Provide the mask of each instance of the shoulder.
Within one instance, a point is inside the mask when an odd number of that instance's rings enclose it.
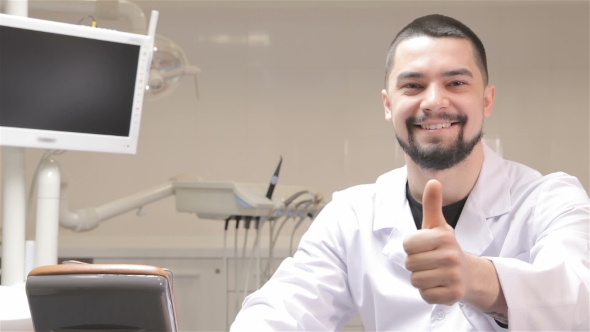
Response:
[[[575,209],[582,209],[586,211],[586,219],[588,219],[587,211],[588,211],[589,200],[588,195],[579,180],[575,177],[563,172],[556,172],[544,176],[530,184],[531,190],[534,190],[535,204],[535,214],[556,219],[559,215]]]
[[[333,202],[348,205],[352,207],[360,207],[373,206],[377,203],[378,199],[390,194],[397,186],[403,182],[404,188],[407,177],[405,167],[395,169],[379,176],[374,183],[356,185],[343,190],[334,192],[332,198]]]
[[[402,167],[391,171],[379,176],[374,183],[361,184],[349,187],[345,189],[334,192],[331,200],[322,211],[318,217],[325,217],[329,215],[330,219],[348,220],[357,224],[359,221],[365,223],[374,217],[376,208],[382,201],[389,199],[393,192],[398,192],[393,188],[397,188],[399,183],[406,181],[406,175],[405,168]]]
[[[507,172],[508,178],[509,176],[511,194],[517,194],[523,190],[525,190],[533,183],[534,183],[543,177],[541,173],[534,169],[528,166],[512,161],[508,160],[504,160],[504,165]]]
[[[510,166],[511,192],[512,209],[513,213],[520,212],[525,214],[521,216],[527,215],[531,218],[524,218],[531,222],[530,233],[539,236],[552,229],[562,229],[566,227],[587,234],[590,217],[590,201],[587,193],[578,178],[563,172],[557,172],[544,175],[525,166],[509,161]]]
[[[360,220],[365,219],[368,214],[374,209],[376,189],[376,183],[362,184],[353,186],[333,193],[331,201],[324,208],[318,219],[325,220],[321,217],[329,217],[330,222],[338,222],[338,228],[350,226],[357,228]]]
[[[332,201],[341,204],[356,205],[360,202],[371,200],[374,198],[376,191],[376,183],[372,183],[368,184],[361,184],[357,185],[338,191],[334,192],[332,196]]]
[[[519,220],[527,219],[538,223],[541,219],[549,222],[554,218],[548,217],[556,213],[561,213],[572,206],[583,206],[588,204],[588,196],[578,179],[568,174],[560,172],[543,175],[538,171],[520,163],[504,159],[494,153],[487,151],[477,186],[477,192],[482,203],[482,208],[487,209],[487,215],[500,215],[509,211],[511,216],[517,216]],[[549,210],[555,211],[549,214],[545,212]]]
[[[560,203],[565,200],[570,200],[587,203],[588,196],[583,186],[577,178],[564,172],[557,172],[544,175],[537,171],[527,166],[511,161],[505,161],[509,173],[511,194],[516,201],[527,197],[536,199],[540,203],[546,203],[555,202]]]

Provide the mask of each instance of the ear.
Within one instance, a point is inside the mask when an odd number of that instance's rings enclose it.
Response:
[[[382,95],[382,100],[384,108],[385,114],[385,120],[388,121],[392,121],[392,117],[391,106],[387,93],[387,92],[384,88],[381,93]]]
[[[489,85],[485,87],[484,92],[484,117],[487,118],[492,114],[493,108],[495,100],[495,86],[491,85]]]

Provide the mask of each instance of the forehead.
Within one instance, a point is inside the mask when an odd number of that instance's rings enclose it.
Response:
[[[468,69],[476,76],[481,77],[481,73],[476,63],[474,50],[470,41],[466,39],[449,37],[438,38],[434,38],[426,36],[420,36],[407,39],[399,43],[395,51],[393,65],[390,76],[390,80],[395,79],[400,72],[409,70],[419,72],[429,76],[435,76],[446,71],[463,67]]]

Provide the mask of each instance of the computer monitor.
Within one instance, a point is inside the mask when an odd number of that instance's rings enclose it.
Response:
[[[142,106],[149,66],[151,47],[149,36],[91,27],[10,15],[0,14],[0,145],[47,149],[88,151],[136,154]]]

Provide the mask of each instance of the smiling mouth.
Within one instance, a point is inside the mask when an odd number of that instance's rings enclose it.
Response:
[[[423,129],[430,130],[442,129],[452,127],[450,126],[454,125],[458,123],[441,123],[437,124],[416,124],[415,126]]]

